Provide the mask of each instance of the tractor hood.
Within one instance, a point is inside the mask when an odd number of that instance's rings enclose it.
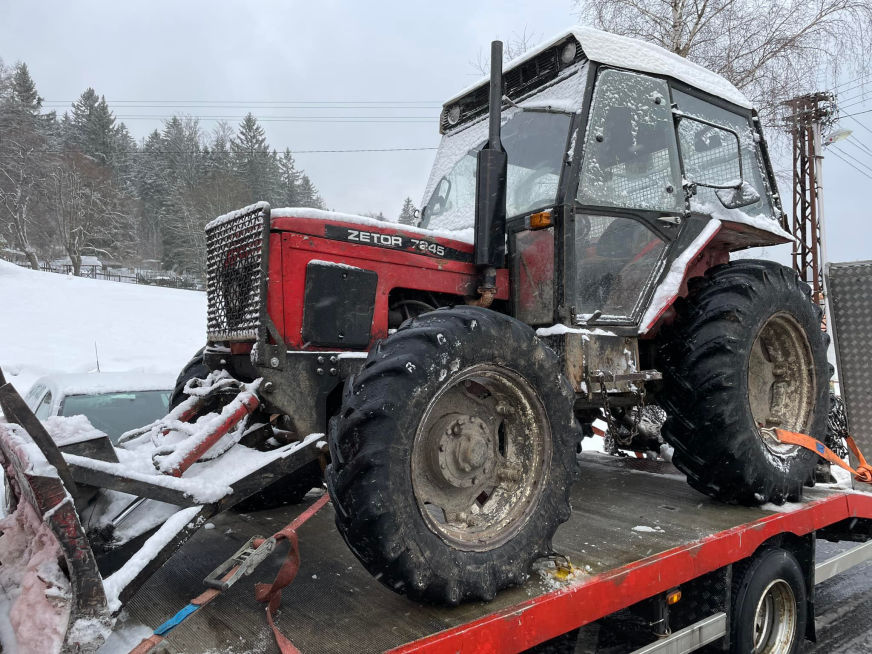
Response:
[[[403,225],[363,216],[309,208],[278,208],[271,211],[271,230],[292,232],[377,248],[402,251],[439,259],[468,263],[473,263],[473,229],[452,231],[423,229],[408,225]]]

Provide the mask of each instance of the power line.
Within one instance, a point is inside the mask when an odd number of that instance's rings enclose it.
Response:
[[[856,170],[858,172],[863,175],[872,180],[872,175],[868,174],[856,166],[846,159],[842,157],[835,151],[831,151],[833,155]]]
[[[334,149],[323,149],[291,150],[291,155],[325,153],[362,153],[385,152],[416,151],[429,151],[438,150],[436,146],[430,147],[412,147],[378,148]],[[204,150],[188,150],[184,151],[174,150],[135,150],[117,153],[122,156],[133,155],[137,156],[144,155],[188,155],[205,154]],[[45,149],[33,151],[43,154],[71,154],[78,153],[78,150]],[[260,153],[266,156],[272,156],[272,151]],[[232,156],[230,151],[224,151],[228,156]],[[208,154],[214,154],[214,150],[210,150]]]
[[[257,122],[291,122],[314,123],[424,123],[435,124],[437,117],[406,116],[334,116],[256,116]],[[119,114],[114,117],[119,120],[167,120],[167,116],[163,115],[129,114]],[[246,116],[224,116],[200,115],[190,117],[200,120],[209,121],[213,120],[242,121]]]
[[[857,112],[851,114],[841,115],[840,118],[848,118],[860,115],[866,114],[872,112],[872,109],[871,109],[863,111]]]
[[[872,128],[870,128],[865,125],[861,122],[855,118],[851,116],[845,116],[851,118],[852,121],[856,123],[864,129],[872,134]]]
[[[868,79],[872,74],[872,73],[865,73],[853,79],[834,85],[833,88],[834,91],[839,88],[848,84],[851,84],[858,81]]]
[[[848,157],[856,163],[862,166],[867,169],[868,169],[869,173],[872,173],[872,167],[871,167],[858,159],[849,153],[843,150],[837,146],[833,145],[832,147],[837,151],[844,155]]]
[[[861,141],[854,136],[853,134],[849,134],[847,138],[849,142],[858,147],[859,147],[867,153],[872,155],[872,150]]]
[[[403,106],[414,105],[427,105],[441,107],[443,103],[438,101],[414,100],[345,100],[341,101],[319,100],[304,101],[300,100],[182,100],[114,100],[107,103],[111,105],[140,105],[157,104],[175,106],[200,106],[204,105],[225,106],[235,106],[276,105],[300,105],[304,106],[319,105],[341,106],[346,105],[364,105],[368,106],[377,105]],[[44,100],[43,104],[71,105],[79,100]]]

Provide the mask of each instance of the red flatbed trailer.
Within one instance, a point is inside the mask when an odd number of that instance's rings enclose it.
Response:
[[[354,558],[334,528],[330,504],[298,529],[302,564],[296,580],[285,591],[276,625],[303,652],[522,652],[630,607],[663,607],[667,592],[680,588],[684,597],[671,607],[671,637],[648,630],[650,646],[636,651],[689,652],[709,642],[717,649],[727,648],[732,609],[730,593],[735,566],[774,546],[789,551],[801,565],[808,590],[808,615],[813,616],[814,584],[872,557],[872,509],[872,494],[829,485],[808,489],[801,503],[753,508],[720,504],[694,491],[669,463],[584,453],[580,457],[582,477],[573,490],[573,517],[559,529],[553,542],[555,554],[569,558],[575,571],[564,581],[550,572],[534,573],[524,585],[503,591],[491,603],[471,603],[452,608],[423,605],[396,594],[371,577]],[[227,512],[214,518],[214,529],[199,531],[132,599],[126,608],[132,619],[156,628],[204,589],[200,582],[220,560],[256,533],[271,534],[315,501],[311,494],[304,505],[246,514]],[[174,652],[278,652],[260,604],[255,600],[251,582],[271,580],[282,558],[276,556],[210,604],[194,613],[168,634],[166,642]],[[816,539],[865,541],[827,562],[815,564]],[[805,634],[814,637],[813,618]]]

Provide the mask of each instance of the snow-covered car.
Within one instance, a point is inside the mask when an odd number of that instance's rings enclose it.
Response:
[[[84,415],[94,427],[107,434],[115,444],[123,433],[137,427],[149,424],[169,411],[170,398],[175,380],[172,376],[137,373],[107,373],[53,374],[39,378],[25,395],[25,401],[39,419],[44,420],[51,416],[65,416]]]

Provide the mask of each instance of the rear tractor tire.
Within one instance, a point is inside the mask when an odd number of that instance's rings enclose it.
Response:
[[[575,446],[582,436],[573,412],[574,392],[561,373],[556,356],[523,322],[482,308],[463,307],[431,312],[411,320],[371,351],[362,371],[346,383],[341,411],[331,424],[329,440],[332,461],[326,475],[340,533],[362,564],[388,587],[422,600],[452,604],[471,599],[491,600],[499,589],[524,581],[534,559],[550,552],[553,533],[570,515],[569,495],[576,468]]]
[[[668,415],[661,434],[674,448],[673,463],[686,474],[690,486],[722,501],[751,505],[799,500],[803,485],[812,478],[817,456],[808,450],[781,443],[773,433],[776,427],[824,439],[829,406],[828,383],[831,373],[826,353],[829,338],[821,330],[821,309],[810,301],[810,290],[792,270],[770,261],[742,260],[712,268],[704,277],[690,280],[688,298],[676,302],[677,319],[662,335],[661,358],[665,384],[660,400]]]

